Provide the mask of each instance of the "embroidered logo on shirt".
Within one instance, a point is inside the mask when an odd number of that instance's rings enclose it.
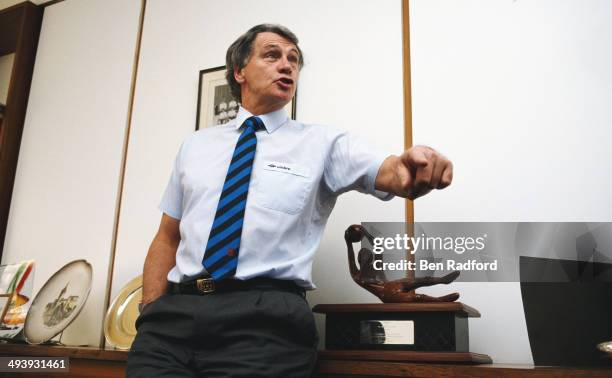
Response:
[[[281,165],[277,165],[273,163],[271,163],[267,165],[269,166],[267,167],[271,168],[275,168],[281,170],[285,170],[290,172],[293,170],[289,167]]]
[[[273,162],[265,162],[263,168],[263,169],[271,171],[281,172],[304,177],[308,177],[308,169],[304,167],[300,166],[296,164],[285,163]]]

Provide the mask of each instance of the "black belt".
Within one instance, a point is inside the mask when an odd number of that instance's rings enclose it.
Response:
[[[169,292],[173,294],[204,295],[227,292],[251,290],[278,290],[292,292],[305,298],[305,289],[297,285],[294,281],[274,279],[262,277],[246,280],[230,279],[226,279],[216,282],[211,278],[202,278],[191,281],[178,283],[168,282]]]

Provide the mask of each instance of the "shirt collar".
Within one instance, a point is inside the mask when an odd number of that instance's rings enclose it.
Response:
[[[271,134],[287,122],[288,116],[284,108],[265,114],[258,116],[263,122],[267,132]],[[236,121],[235,128],[239,129],[241,126],[249,117],[253,116],[252,114],[241,106],[240,105],[238,113],[235,119]]]

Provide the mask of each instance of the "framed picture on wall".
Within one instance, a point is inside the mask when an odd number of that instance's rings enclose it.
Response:
[[[237,115],[240,103],[232,96],[229,85],[225,77],[226,71],[225,66],[212,68],[199,71],[199,83],[196,122],[196,130],[203,128],[224,124],[234,119]],[[285,109],[292,119],[295,119],[295,103],[296,95],[286,106]]]

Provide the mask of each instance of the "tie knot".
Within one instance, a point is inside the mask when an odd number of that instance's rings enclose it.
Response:
[[[260,130],[265,129],[264,123],[263,122],[259,117],[255,116],[252,116],[245,120],[243,124],[245,127],[245,131],[250,128],[251,130],[256,131]]]

